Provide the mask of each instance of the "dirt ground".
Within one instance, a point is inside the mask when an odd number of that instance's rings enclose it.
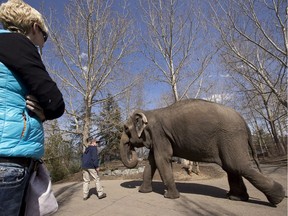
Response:
[[[193,172],[191,175],[189,175],[183,165],[173,162],[173,169],[174,177],[176,181],[184,181],[197,180],[215,178],[219,178],[225,175],[224,171],[217,165],[212,164],[200,163],[200,172],[198,175]],[[141,180],[143,176],[143,173],[141,173],[130,175],[119,175],[121,176],[104,175],[106,169],[107,170],[108,169],[113,171],[116,170],[122,170],[126,169],[121,161],[117,160],[103,164],[100,168],[100,178],[103,180],[111,180],[130,179]],[[73,182],[78,182],[82,181],[82,172],[78,172],[65,179],[58,182],[56,183]],[[160,176],[157,170],[156,172],[153,179],[156,180],[160,180]],[[145,166],[145,161],[141,162],[140,162],[136,168],[143,166]]]
[[[178,181],[204,180],[223,177],[225,174],[221,167],[215,164],[207,163],[199,163],[200,171],[199,175],[193,173],[189,176],[183,165],[175,162],[173,162],[173,171],[175,180]],[[130,175],[121,176],[103,175],[105,172],[105,170],[112,170],[110,171],[118,170],[122,170],[127,169],[120,160],[115,160],[101,165],[100,170],[100,178],[103,180],[118,180],[125,179],[142,180],[143,173],[141,173]],[[287,154],[286,156],[270,158],[261,159],[260,162],[262,164],[272,164],[276,165],[287,164]],[[82,181],[82,172],[79,172],[72,175],[65,179],[56,183],[73,182],[78,182]],[[161,180],[161,179],[159,174],[157,170],[153,179],[156,180]],[[141,161],[136,168],[144,166],[147,161]]]

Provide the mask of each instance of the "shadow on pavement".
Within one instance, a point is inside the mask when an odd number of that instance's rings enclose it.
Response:
[[[248,201],[246,202],[254,204],[267,206],[270,207],[276,208],[277,206],[274,205],[268,202],[263,201],[259,200],[258,200],[255,198],[250,197]]]
[[[195,183],[192,183],[176,182],[176,187],[181,194],[186,193],[195,194],[214,197],[216,198],[227,199],[227,191],[223,189],[217,187]],[[152,184],[153,192],[164,195],[164,190],[166,189],[163,183],[161,182],[157,182],[153,181]],[[133,180],[132,181],[128,181],[121,184],[120,185],[125,188],[136,188],[141,186],[142,182],[143,181]],[[272,207],[276,207],[268,202],[257,200],[256,198],[250,197],[248,201],[250,203],[254,204],[267,206]]]
[[[176,186],[179,192],[182,193],[186,193],[197,194],[201,195],[210,196],[218,198],[226,198],[226,195],[227,191],[223,189],[217,187],[206,185],[194,183],[192,183],[176,182]],[[152,184],[153,192],[160,194],[164,194],[164,190],[166,189],[163,183],[161,182],[157,182],[153,181]],[[142,183],[142,181],[132,180],[134,181],[128,181],[121,184],[119,184],[123,187],[128,188],[134,188],[139,187]]]
[[[54,191],[54,194],[58,202],[59,206],[63,206],[70,201],[71,198],[73,197],[74,193],[78,192],[82,186],[83,185],[79,185],[79,183],[74,183],[70,184],[66,185],[68,186],[63,187],[60,189],[56,191]]]

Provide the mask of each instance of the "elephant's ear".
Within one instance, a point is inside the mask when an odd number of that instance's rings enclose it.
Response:
[[[143,113],[136,113],[135,116],[135,121],[136,119],[135,126],[138,137],[139,139],[143,131],[148,123],[147,118]]]

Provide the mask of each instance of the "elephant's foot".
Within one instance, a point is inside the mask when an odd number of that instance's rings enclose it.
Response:
[[[274,184],[271,190],[270,191],[265,193],[266,196],[268,200],[271,204],[276,205],[280,203],[284,198],[285,197],[285,193],[284,189],[282,185],[276,182],[274,182]]]
[[[152,186],[150,185],[151,186],[147,186],[143,184],[142,184],[139,189],[139,192],[144,193],[148,193],[152,192]]]
[[[179,190],[171,191],[173,192],[166,190],[165,191],[164,196],[165,198],[176,199],[180,197],[180,195],[178,191]]]
[[[239,193],[237,194],[230,191],[230,192],[227,193],[227,197],[231,200],[238,201],[247,201],[249,200],[249,196],[248,193],[244,193],[240,194]]]

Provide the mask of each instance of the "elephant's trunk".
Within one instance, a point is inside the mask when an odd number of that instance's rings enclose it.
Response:
[[[129,168],[133,168],[137,166],[138,162],[138,158],[135,149],[129,145],[129,139],[125,132],[124,131],[121,137],[120,144],[120,153],[121,159],[124,165]]]

